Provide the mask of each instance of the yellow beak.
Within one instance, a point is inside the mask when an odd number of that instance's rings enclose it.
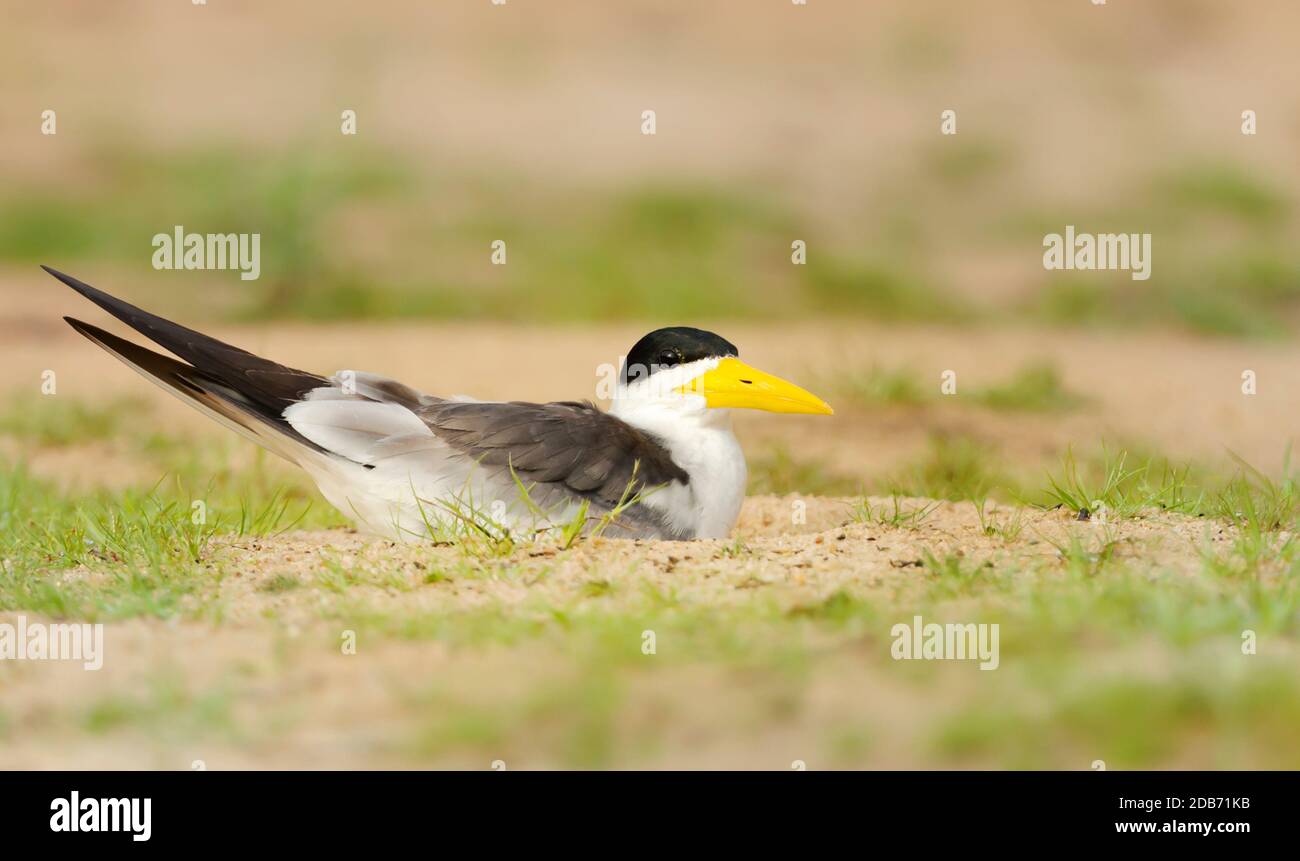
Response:
[[[703,395],[709,408],[747,408],[774,412],[831,415],[834,411],[826,402],[798,386],[752,367],[735,358],[723,358],[717,366],[678,389],[679,393]]]

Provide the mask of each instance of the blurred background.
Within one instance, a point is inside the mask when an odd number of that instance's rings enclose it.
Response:
[[[277,323],[240,343],[322,371],[366,362],[430,390],[534,398],[590,395],[594,363],[613,362],[642,331],[670,323],[715,327],[777,371],[822,387],[843,418],[803,452],[824,467],[827,488],[863,484],[953,436],[1020,459],[1107,437],[1184,457],[1221,458],[1226,446],[1266,465],[1280,463],[1292,411],[1279,383],[1297,381],[1287,339],[1300,313],[1300,262],[1294,194],[1300,177],[1300,68],[1292,44],[1300,9],[1286,2],[978,2],[526,2],[383,3],[365,11],[337,1],[290,8],[226,1],[8,4],[1,41],[0,312],[15,387],[30,385],[26,373],[81,355],[57,314],[86,310],[35,268],[46,262],[155,310],[230,333]],[[246,282],[230,271],[154,271],[150,238],[179,224],[191,232],[261,233],[261,279]],[[1042,238],[1070,223],[1080,231],[1152,233],[1153,274],[1045,271]],[[747,434],[776,452],[811,426],[746,417]],[[941,372],[954,369],[968,397],[960,407],[936,397]],[[1256,402],[1241,399],[1241,369],[1267,373]],[[942,111],[956,111],[957,135],[940,134]],[[57,135],[40,134],[44,110],[57,111]],[[356,111],[356,136],[340,134],[342,111]],[[506,242],[508,265],[491,265],[493,241]],[[791,264],[792,241],[807,243],[807,265]],[[642,111],[656,111],[656,135],[642,135]],[[1244,110],[1256,112],[1258,134],[1241,134]]]

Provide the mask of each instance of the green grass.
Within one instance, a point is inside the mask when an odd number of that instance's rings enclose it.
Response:
[[[1158,181],[1158,189],[1164,193],[1171,204],[1206,214],[1229,216],[1255,227],[1275,226],[1287,215],[1289,208],[1286,198],[1268,185],[1264,179],[1230,163],[1190,164],[1175,171]]]
[[[81,729],[90,734],[101,736],[126,728],[132,728],[184,738],[200,733],[232,738],[238,738],[238,729],[227,685],[218,685],[208,689],[195,689],[171,671],[152,677],[145,691],[137,695],[115,693],[99,698],[81,711],[77,721]]]
[[[1100,476],[1092,481],[1084,474],[1071,451],[1065,454],[1060,475],[1048,475],[1047,505],[1062,506],[1079,514],[1082,519],[1095,513],[1100,517],[1111,515],[1118,517],[1130,516],[1142,508],[1147,497],[1134,488],[1145,471],[1140,467],[1128,469],[1125,465],[1128,459],[1126,451],[1112,457],[1106,452]]]
[[[1014,542],[1020,538],[1024,527],[1024,510],[1016,506],[1007,510],[990,509],[987,496],[976,496],[971,501],[976,508],[981,532],[987,536],[1000,538],[1005,542]]]
[[[525,183],[513,176],[449,175],[393,152],[356,146],[251,152],[217,146],[162,152],[105,144],[80,153],[84,183],[52,186],[18,178],[0,190],[0,262],[22,268],[46,262],[95,280],[106,266],[136,276],[137,298],[167,314],[249,320],[498,319],[552,322],[622,320],[663,323],[742,319],[777,321],[810,317],[980,325],[1022,318],[1072,326],[1171,326],[1228,337],[1278,337],[1300,320],[1300,257],[1286,238],[1294,214],[1285,195],[1254,172],[1228,161],[1176,165],[1106,208],[1093,211],[1060,201],[983,200],[979,213],[940,215],[926,201],[948,201],[954,184],[970,188],[1016,170],[999,143],[961,137],[927,144],[915,169],[878,189],[872,203],[883,215],[866,235],[848,237],[809,218],[778,191],[751,184],[628,184],[580,195],[560,184]],[[1021,256],[1068,223],[1096,231],[1139,230],[1158,236],[1153,279],[1136,289],[1125,273],[1046,273],[1028,302],[986,304],[958,294],[941,273],[973,248]],[[181,222],[191,231],[257,233],[263,236],[262,278],[241,282],[235,273],[156,272],[149,267],[149,238]],[[805,265],[791,262],[791,242],[798,237],[809,244]],[[491,265],[491,243],[507,241],[507,265]]]
[[[264,579],[257,586],[258,591],[270,594],[278,594],[292,591],[303,587],[303,582],[296,576],[282,573],[278,573]]]
[[[999,412],[1065,412],[1085,406],[1087,400],[1067,389],[1056,366],[1048,361],[1030,362],[1014,372],[1006,381],[973,390],[970,395],[960,390],[954,398],[941,395],[938,378],[927,385],[916,372],[901,367],[889,368],[874,365],[866,370],[841,372],[833,379],[823,380],[817,388],[836,392],[837,396],[862,407],[928,407],[940,404],[972,404]]]
[[[970,321],[975,313],[963,300],[948,293],[911,269],[902,265],[860,260],[823,253],[810,259],[804,269],[809,311],[835,316],[843,314],[860,315],[876,320],[895,321],[936,321],[950,323]]]
[[[24,267],[46,262],[97,282],[95,269],[139,270],[139,297],[168,314],[223,316],[260,321],[286,318],[316,320],[440,318],[545,321],[598,320],[700,321],[717,318],[782,320],[799,313],[852,313],[886,319],[959,319],[958,302],[883,244],[870,256],[853,247],[816,242],[806,266],[791,262],[791,242],[818,231],[752,187],[662,184],[625,186],[600,195],[577,196],[567,188],[522,186],[511,177],[445,175],[397,155],[350,143],[346,148],[290,147],[278,152],[251,153],[217,147],[162,153],[106,145],[83,153],[85,170],[95,181],[53,187],[16,181],[0,190],[0,261]],[[263,236],[261,278],[242,282],[234,272],[154,272],[149,266],[152,236],[182,222],[187,231],[257,233]],[[493,266],[490,246],[498,239],[506,241],[507,263]],[[181,296],[199,307],[182,307]]]
[[[1202,248],[1191,241],[1162,233],[1150,280],[1137,289],[1124,273],[1046,272],[1042,287],[1020,311],[1032,318],[1061,326],[1129,329],[1140,328],[1179,328],[1210,336],[1256,339],[1277,339],[1292,332],[1300,315],[1300,257],[1294,248],[1269,238],[1267,234],[1245,233],[1227,248],[1208,236]]]
[[[935,434],[929,440],[926,454],[876,483],[879,489],[890,494],[952,500],[972,500],[987,497],[992,493],[1003,494],[1015,483],[1003,470],[1000,457],[986,445],[970,437]]]
[[[1060,458],[1059,465],[1037,478],[1021,470],[1010,471],[996,451],[986,443],[970,437],[933,434],[925,454],[900,469],[864,482],[875,493],[897,497],[918,497],[974,503],[982,519],[990,497],[1039,508],[1064,508],[1086,520],[1124,519],[1155,512],[1171,512],[1196,517],[1214,517],[1239,527],[1248,536],[1294,529],[1300,521],[1300,486],[1287,461],[1282,467],[1282,478],[1273,479],[1239,458],[1235,472],[1228,474],[1193,463],[1175,463],[1162,456],[1103,446],[1082,459],[1069,448]],[[991,517],[983,525],[987,534],[1018,533],[1012,519]],[[860,515],[858,519],[873,522],[899,521],[896,505],[893,517],[885,518],[883,511]]]
[[[862,499],[851,510],[851,519],[863,523],[910,529],[921,526],[940,503],[918,503],[904,504],[896,493],[888,503],[873,504],[869,499]]]
[[[956,135],[944,138],[932,144],[925,153],[926,163],[938,181],[945,184],[968,185],[994,177],[1008,167],[1009,157],[1008,146],[992,141]]]
[[[888,369],[877,366],[873,366],[865,371],[851,371],[840,374],[833,380],[829,380],[817,388],[835,392],[862,407],[888,406],[917,406],[931,402],[934,398],[932,391],[923,385],[915,373],[901,368]]]
[[[179,479],[123,490],[66,491],[32,475],[23,465],[0,465],[0,610],[29,610],[60,618],[116,619],[142,615],[166,618],[195,611],[225,577],[221,552],[214,547],[214,538],[271,535],[299,526],[341,525],[345,521],[325,505],[306,500],[289,502],[293,491],[271,486],[277,481],[264,470],[241,470],[229,476],[209,476],[207,485],[186,484]],[[96,573],[93,577],[65,577],[62,572],[82,566]]]
[[[120,398],[104,403],[91,403],[82,399],[54,394],[14,399],[0,415],[0,435],[10,436],[25,443],[46,446],[66,446],[71,444],[112,439],[119,436],[126,426],[137,425],[151,413],[152,405],[147,399],[134,397]]]
[[[1107,532],[1103,532],[1085,538],[1073,531],[1065,541],[1046,539],[1057,549],[1060,560],[1065,570],[1074,576],[1087,578],[1099,576],[1114,558],[1120,544]]]
[[[190,507],[182,501],[133,492],[112,495],[101,493],[78,498],[66,497],[20,468],[0,471],[0,581],[0,610],[32,610],[56,617],[121,618],[137,615],[171,616],[179,613],[183,599],[214,580],[204,565],[215,527],[193,521]],[[103,573],[102,579],[64,578],[59,573],[83,564]]]
[[[814,458],[802,458],[797,456],[786,446],[778,445],[750,460],[748,490],[749,494],[766,494],[783,495],[794,493],[833,496],[842,496],[860,492],[863,483],[859,480],[836,472],[822,461]]]
[[[859,316],[870,319],[964,322],[1024,316],[1075,326],[1180,326],[1212,334],[1266,338],[1287,332],[1300,311],[1300,259],[1282,237],[1292,214],[1283,197],[1260,178],[1230,163],[1186,164],[1153,181],[1143,198],[1079,218],[1077,208],[1059,205],[999,216],[1013,226],[1007,247],[1021,248],[1069,221],[1143,226],[1161,237],[1158,276],[1139,290],[1123,276],[1047,273],[1035,298],[1025,306],[976,310],[953,295],[926,263],[936,244],[957,255],[965,243],[989,241],[987,227],[913,218],[906,243],[895,242],[890,225],[869,245],[815,239],[820,232],[778,201],[737,187],[624,187],[578,200],[561,190],[529,187],[524,195],[507,179],[441,176],[391,153],[350,147],[302,157],[297,149],[267,156],[214,148],[160,154],[106,146],[83,155],[94,181],[72,188],[36,189],[18,181],[0,193],[0,259],[14,265],[143,267],[142,238],[171,227],[177,211],[190,212],[188,228],[261,232],[267,241],[262,280],[248,284],[213,273],[142,273],[141,291],[164,311],[195,316],[176,297],[196,297],[198,312],[250,319],[506,318],[536,320],[788,319],[793,315]],[[905,222],[916,183],[972,182],[1008,169],[995,144],[954,139],[932,147],[923,172],[879,205]],[[1229,249],[1206,240],[1225,218],[1247,230]],[[912,404],[915,394],[893,386],[878,394],[868,379],[865,399]],[[808,265],[791,265],[788,245],[792,236],[812,237]],[[511,255],[507,266],[488,265],[488,245],[506,237]],[[992,404],[1013,403],[1027,392],[1001,398],[995,391]],[[177,291],[171,285],[201,282],[204,289]],[[1068,405],[1048,397],[1043,409]]]
[[[1051,708],[1037,713],[1021,706],[991,703],[965,709],[943,721],[932,738],[938,752],[962,762],[990,760],[995,767],[1032,767],[1046,763],[1051,767],[1087,770],[1099,758],[1110,768],[1143,768],[1176,767],[1179,753],[1211,745],[1226,752],[1243,746],[1257,751],[1252,767],[1295,768],[1300,761],[1300,748],[1284,727],[1300,717],[1300,692],[1294,677],[1272,661],[1250,675],[1236,675],[1219,670],[1204,673],[1185,666],[1175,675],[1162,679],[1138,679],[1123,675],[1103,676],[1073,690],[1052,690]]]
[[[1039,202],[1029,211],[1008,214],[998,235],[1008,240],[1039,242],[1046,233],[1061,231],[1067,223],[1089,232],[1151,232],[1153,239],[1151,280],[1133,283],[1126,272],[1044,272],[1033,295],[1016,309],[1018,314],[1063,326],[1113,328],[1176,328],[1213,336],[1258,339],[1280,338],[1294,331],[1300,316],[1300,255],[1286,237],[1295,215],[1286,194],[1254,171],[1228,161],[1178,164],[1101,209],[1090,210],[1068,205]]]
[[[1047,363],[1034,363],[1026,366],[1018,371],[1006,383],[993,385],[976,392],[974,398],[976,402],[998,411],[1056,412],[1067,411],[1078,407],[1084,402],[1083,398],[1066,390],[1057,367]]]
[[[1103,446],[1100,456],[1081,464],[1071,449],[1064,454],[1059,471],[1049,472],[1046,478],[1047,486],[1029,497],[1035,504],[1046,507],[1063,507],[1079,514],[1081,519],[1127,518],[1148,510],[1172,511],[1194,516],[1206,513],[1209,493],[1206,476],[1198,473],[1194,477],[1192,464],[1177,466],[1164,459],[1151,457],[1143,460],[1124,451],[1113,452]],[[1247,490],[1245,495],[1254,500],[1253,491]]]
[[[1236,458],[1239,468],[1237,475],[1216,494],[1211,507],[1220,516],[1232,521],[1249,534],[1259,534],[1284,530],[1294,531],[1300,518],[1300,491],[1289,467],[1289,452],[1282,469],[1283,477],[1278,480],[1272,479],[1240,458]]]

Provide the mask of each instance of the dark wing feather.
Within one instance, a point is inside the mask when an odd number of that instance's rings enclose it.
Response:
[[[562,483],[570,492],[610,507],[617,504],[635,475],[634,492],[672,482],[689,483],[689,475],[677,465],[659,439],[599,410],[590,402],[561,402],[538,404],[520,402],[498,403],[443,401],[419,407],[416,411],[440,439],[483,465],[512,468],[524,482]]]
[[[87,323],[65,316],[66,321],[77,331],[158,385],[195,406],[215,419],[295,463],[294,448],[276,444],[274,437],[266,434],[267,428],[297,444],[322,452],[319,446],[302,436],[277,415],[267,415],[262,408],[216,378],[198,369],[125,340]]]
[[[217,381],[236,391],[259,409],[267,418],[276,419],[287,405],[300,399],[311,389],[330,385],[329,381],[318,375],[291,368],[263,358],[143,310],[49,267],[42,266],[47,272],[131,327]]]

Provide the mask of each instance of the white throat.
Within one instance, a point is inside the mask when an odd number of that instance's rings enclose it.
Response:
[[[716,358],[658,372],[627,387],[620,383],[609,412],[634,427],[654,435],[665,446],[675,463],[691,476],[688,486],[673,485],[650,494],[642,504],[662,513],[674,527],[700,538],[726,538],[734,527],[744,499],[747,481],[747,469],[742,449],[732,430],[730,409],[707,409],[702,396],[669,394],[667,385],[680,385],[717,365]]]

